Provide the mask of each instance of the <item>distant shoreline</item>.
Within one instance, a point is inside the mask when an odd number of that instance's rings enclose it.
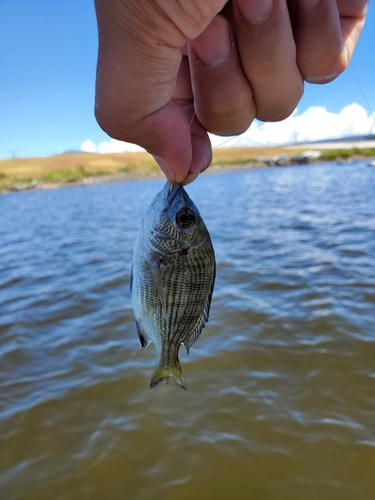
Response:
[[[18,182],[11,190],[0,190],[0,194],[7,194],[17,192],[40,190],[51,190],[79,186],[85,186],[124,182],[133,182],[149,180],[166,179],[161,169],[159,172],[155,172],[144,174],[139,173],[129,174],[120,172],[109,175],[103,175],[84,177],[63,182],[45,182],[41,181],[26,183]],[[259,162],[259,164],[251,163],[242,163],[225,166],[219,165],[212,165],[204,172],[200,175],[208,175],[216,173],[224,173],[233,171],[269,168],[272,167]]]
[[[119,182],[126,182],[165,178],[155,161],[148,153],[119,153],[106,155],[92,154],[78,154],[60,155],[52,157],[0,160],[0,194],[31,190],[54,189],[73,186],[80,186]],[[366,148],[361,149],[351,143],[345,143],[342,149],[325,148],[317,149],[296,148],[292,147],[248,148],[229,148],[217,149],[213,151],[214,155],[212,164],[203,174],[222,173],[232,171],[257,169],[291,165],[303,165],[320,162],[335,162],[340,161],[344,163],[349,160],[367,158],[371,161],[375,156],[375,150],[374,143],[366,144]]]

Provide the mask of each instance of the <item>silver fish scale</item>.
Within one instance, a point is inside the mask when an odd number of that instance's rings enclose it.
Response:
[[[173,344],[177,347],[182,343],[190,348],[189,341],[191,335],[197,328],[201,320],[207,298],[207,290],[209,290],[212,283],[212,253],[203,250],[201,251],[191,251],[185,256],[180,256],[178,260],[172,265],[161,266],[166,297],[167,307],[167,315],[166,336],[164,341]]]

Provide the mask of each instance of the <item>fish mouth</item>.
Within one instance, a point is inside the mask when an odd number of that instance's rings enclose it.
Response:
[[[172,204],[182,186],[181,184],[172,184],[168,182],[166,185],[165,202],[165,208],[168,210]]]

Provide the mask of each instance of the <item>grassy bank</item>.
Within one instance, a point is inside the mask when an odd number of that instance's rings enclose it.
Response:
[[[107,173],[113,173],[118,171],[122,168],[128,168],[133,166],[141,169],[148,170],[155,162],[148,153],[127,153],[103,155],[86,153],[66,154],[47,157],[14,159],[0,160],[0,172],[18,179],[26,177],[31,177],[40,178],[43,176],[55,171],[78,170],[85,170],[94,174],[103,171]]]
[[[138,173],[139,176],[146,176],[159,171],[158,165],[148,153],[126,153],[120,154],[101,155],[91,154],[69,154],[50,157],[0,160],[0,190],[22,189],[24,185],[33,184],[63,184],[76,182],[86,178],[101,176],[110,176],[117,173],[132,174]]]
[[[125,178],[142,178],[161,174],[160,170],[153,158],[147,153],[122,153],[99,155],[101,154],[67,154],[50,157],[17,159],[0,160],[0,191],[16,190],[43,184],[64,184],[78,182],[91,177],[121,175]],[[283,148],[229,148],[214,150],[213,164],[224,165],[242,164],[256,161],[258,157],[286,154],[287,150]]]
[[[0,191],[24,190],[28,188],[41,187],[82,182],[86,179],[102,177],[106,180],[114,176],[122,180],[129,178],[145,178],[160,175],[160,170],[153,158],[147,153],[120,153],[103,155],[84,153],[80,154],[67,154],[50,157],[0,160]],[[214,149],[212,164],[229,168],[235,165],[253,164],[262,165],[262,159],[284,155],[290,157],[302,153],[301,148],[289,148],[277,147],[275,148],[230,148]],[[375,148],[369,149],[350,148],[352,149],[323,151],[320,160],[329,161],[356,156],[375,156]]]

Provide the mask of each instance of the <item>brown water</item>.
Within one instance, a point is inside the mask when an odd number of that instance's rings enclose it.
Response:
[[[129,282],[132,251],[138,225],[145,209],[163,183],[159,181],[126,183],[12,194],[0,197],[0,498],[6,500],[142,499],[369,500],[375,499],[375,169],[360,163],[350,166],[323,165],[281,168],[203,176],[187,189],[200,210],[211,233],[217,256],[217,279],[209,323],[187,357],[182,347],[180,358],[189,389],[186,393],[172,383],[147,390],[156,355],[152,344],[145,352],[138,346],[130,303]]]

